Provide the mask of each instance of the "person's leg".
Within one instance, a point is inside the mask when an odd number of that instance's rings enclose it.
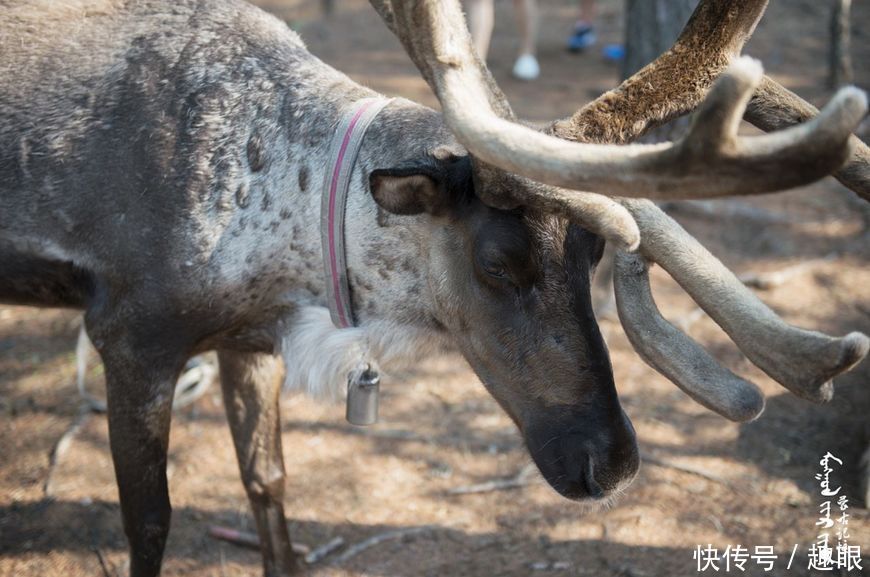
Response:
[[[541,71],[535,55],[536,51],[538,28],[538,9],[536,0],[514,0],[514,5],[518,31],[520,36],[520,45],[519,54],[512,73],[520,79],[529,80],[536,79]]]
[[[596,16],[596,0],[580,0],[579,18],[575,24],[573,32],[569,38],[567,44],[568,49],[573,52],[578,52],[590,47],[596,43],[596,37],[594,23]]]
[[[594,23],[596,14],[596,0],[581,0],[580,4],[579,21],[587,23],[591,26]]]
[[[487,57],[489,47],[494,23],[494,11],[493,0],[467,0],[467,8],[468,24],[474,45],[481,59],[485,61]]]
[[[519,55],[528,54],[535,55],[536,51],[538,28],[538,9],[536,0],[514,0],[518,31],[520,35],[521,42]]]

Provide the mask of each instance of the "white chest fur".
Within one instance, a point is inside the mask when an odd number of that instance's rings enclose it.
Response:
[[[368,321],[364,326],[341,329],[336,328],[331,321],[328,308],[312,306],[302,308],[295,314],[281,343],[281,352],[286,366],[285,389],[300,389],[319,397],[339,397],[346,387],[348,374],[359,366],[361,362],[367,362],[380,372],[386,373],[410,367],[422,357],[435,352],[446,344],[437,332],[385,320]]]

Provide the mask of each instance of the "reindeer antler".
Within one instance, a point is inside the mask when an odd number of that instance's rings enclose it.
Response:
[[[867,355],[870,342],[864,334],[854,332],[840,339],[786,325],[725,267],[681,227],[650,202],[626,199],[622,201],[636,219],[642,234],[641,253],[651,261],[659,262],[728,334],[753,363],[798,396],[817,402],[829,400],[834,391],[830,379],[850,369]],[[674,47],[612,91],[580,109],[571,118],[554,123],[547,132],[571,140],[630,141],[648,129],[685,113],[702,101],[715,77],[740,51],[768,4],[762,0],[721,1],[702,0]],[[646,265],[627,255],[619,256],[614,281],[621,320],[634,347],[647,362],[708,407],[736,421],[759,414],[763,406],[748,384],[717,364],[692,341],[662,318],[647,288]],[[816,109],[765,76],[749,105],[746,118],[766,131],[822,119]],[[856,137],[850,135],[851,157],[835,175],[841,182],[867,199],[870,194],[870,152]],[[675,82],[671,81],[674,70],[687,67],[685,60],[691,59],[691,74],[681,74]]]
[[[408,0],[394,3],[372,0],[374,6],[399,38],[440,101],[446,123],[471,153],[477,175],[502,169],[501,178],[530,178],[553,186],[499,187],[500,191],[477,190],[484,202],[500,207],[520,205],[536,206],[575,221],[629,250],[636,246],[638,229],[642,256],[661,264],[725,330],[754,363],[796,394],[816,401],[831,398],[830,379],[853,366],[867,354],[869,339],[858,332],[841,339],[791,327],[782,321],[683,229],[648,201],[620,198],[616,204],[596,193],[657,199],[698,198],[771,192],[809,183],[838,169],[845,159],[865,154],[850,133],[867,112],[866,96],[855,88],[843,88],[813,120],[767,136],[739,137],[736,129],[759,82],[769,93],[772,80],[764,79],[759,64],[737,56],[766,8],[767,0],[702,0],[674,47],[623,84],[542,133],[517,123],[502,93],[475,54],[457,0]],[[620,315],[629,337],[642,357],[702,403],[730,418],[742,420],[756,416],[763,406],[757,388],[720,367],[692,341],[661,318],[646,287],[645,266],[620,255],[616,282],[621,298]],[[701,105],[686,137],[676,143],[618,146],[648,130]],[[756,114],[757,100],[749,113],[776,125],[768,116]],[[580,193],[553,187],[593,191]]]
[[[648,274],[649,263],[641,256],[617,252],[615,256],[614,285],[618,312],[629,340],[642,359],[674,383],[699,403],[734,421],[748,421],[757,417],[763,410],[765,404],[763,395],[757,386],[741,378],[719,364],[697,343],[661,316],[652,297]],[[632,322],[638,318],[644,318],[644,323]]]
[[[779,130],[811,119],[818,116],[819,110],[770,78],[765,76],[749,104],[745,116],[746,120],[765,131]],[[853,134],[849,140],[852,150],[852,154],[845,164],[833,174],[842,184],[870,202],[870,148]]]
[[[750,360],[775,380],[800,397],[816,402],[829,401],[833,393],[832,378],[850,369],[867,355],[870,340],[862,333],[852,333],[842,338],[835,338],[820,333],[797,328],[785,323],[762,302],[692,236],[651,202],[642,200],[624,200],[624,204],[636,219],[640,228],[642,241],[640,251],[647,258],[660,264],[725,331]],[[623,325],[648,325],[657,314],[650,306],[645,316],[633,315],[623,319]],[[660,355],[665,356],[670,352],[662,349]]]
[[[770,135],[738,138],[736,128],[761,74],[760,68],[741,60],[734,64],[715,87],[702,110],[703,120],[717,119],[715,129],[708,131],[706,122],[698,122],[684,139],[676,143],[624,146],[566,142],[512,121],[503,111],[507,108],[500,92],[494,92],[492,79],[475,55],[457,1],[411,0],[392,4],[396,30],[440,100],[446,121],[459,140],[477,159],[511,172],[551,185],[605,194],[658,199],[691,198],[771,192],[814,181],[836,170],[850,154],[848,140],[851,132],[864,117],[867,107],[865,94],[853,88],[843,89],[824,110],[818,121]]]

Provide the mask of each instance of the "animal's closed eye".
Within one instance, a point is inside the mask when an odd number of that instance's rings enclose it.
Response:
[[[503,266],[493,263],[483,263],[483,270],[489,275],[496,278],[507,278],[508,274],[507,270]]]
[[[509,273],[506,267],[502,263],[495,259],[483,258],[480,263],[482,270],[490,276],[499,279],[509,279]]]

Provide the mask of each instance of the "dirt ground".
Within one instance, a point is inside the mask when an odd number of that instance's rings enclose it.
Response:
[[[423,363],[415,373],[395,376],[383,383],[382,423],[369,429],[354,429],[343,420],[343,406],[320,404],[298,395],[284,399],[283,439],[288,472],[286,507],[294,540],[315,546],[339,535],[349,544],[396,528],[427,528],[414,536],[382,543],[340,564],[328,559],[310,569],[313,576],[470,576],[583,575],[637,577],[698,575],[692,553],[698,545],[774,546],[779,558],[771,575],[807,576],[806,550],[815,537],[820,494],[813,477],[826,450],[845,460],[836,474],[851,502],[850,543],[864,547],[864,567],[870,567],[870,511],[861,508],[857,478],[859,457],[870,436],[870,361],[838,381],[834,402],[818,407],[791,397],[747,361],[706,316],[689,331],[729,367],[757,382],[769,397],[766,413],[753,424],[735,425],[701,408],[637,358],[617,323],[602,320],[623,405],[635,425],[642,453],[648,458],[633,486],[610,509],[590,512],[559,497],[542,482],[507,491],[451,496],[449,489],[514,475],[530,462],[513,427],[459,356],[448,356]],[[0,307],[0,577],[58,577],[123,574],[126,552],[107,441],[106,417],[95,414],[77,422],[81,404],[74,389],[74,349],[80,318],[77,312]],[[741,273],[778,270],[809,259],[813,264],[784,285],[761,293],[762,298],[790,322],[838,334],[854,330],[870,331],[870,218],[833,179],[768,198],[723,201],[718,217],[679,207],[672,213],[732,269]],[[211,524],[253,530],[216,386],[199,401],[175,414],[171,439],[170,484],[174,513],[163,575],[229,577],[261,575],[259,553],[210,539],[206,530]],[[510,79],[514,41],[510,2],[500,1],[490,64],[520,116],[536,122],[563,116],[617,82],[618,69],[594,52],[571,56],[561,47],[576,8],[565,0],[542,1],[541,78],[532,84]],[[362,0],[340,0],[332,19],[321,19],[315,0],[259,0],[301,32],[313,52],[361,82],[384,92],[435,103],[394,39]],[[761,58],[774,77],[818,104],[830,95],[824,87],[827,2],[776,0],[759,27],[747,52]],[[870,2],[853,3],[855,64],[858,85],[870,87]],[[654,273],[658,302],[672,319],[691,313],[694,304],[658,269]],[[602,42],[620,42],[621,1],[600,2]],[[75,422],[82,424],[60,460],[50,468],[49,454]],[[796,543],[800,551],[790,571],[785,568]],[[704,471],[707,477],[671,467],[668,463]],[[762,575],[761,569],[750,562],[747,575]],[[50,473],[53,499],[44,495]],[[89,376],[97,384],[101,378],[98,367]]]

